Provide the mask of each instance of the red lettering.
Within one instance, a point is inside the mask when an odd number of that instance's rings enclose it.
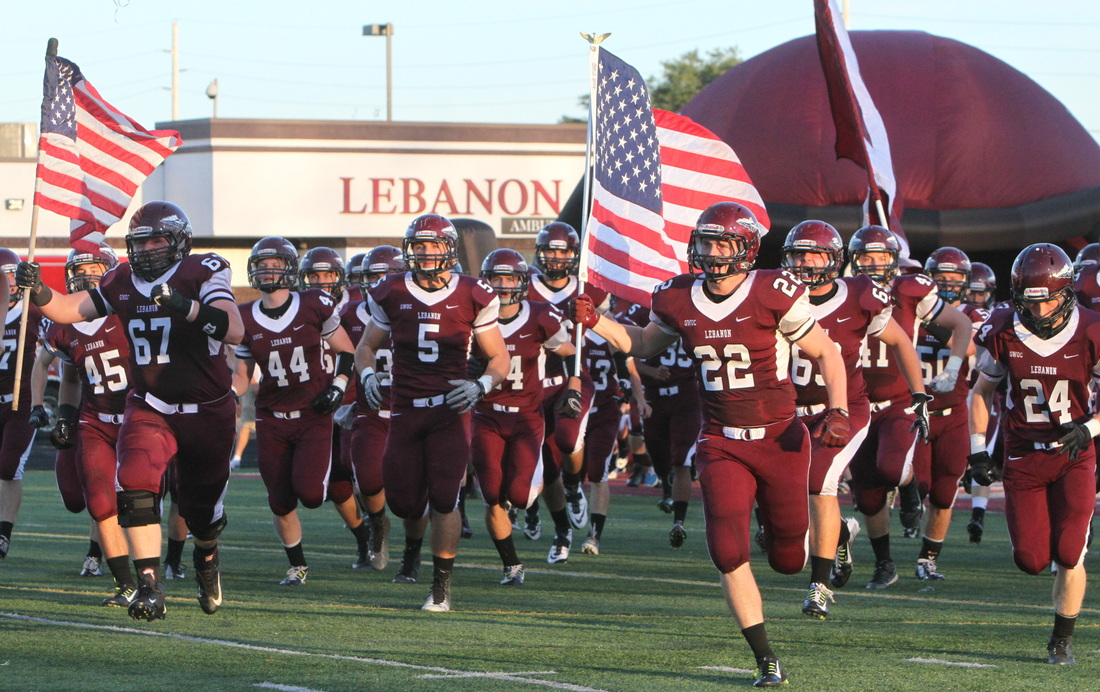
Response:
[[[449,210],[443,215],[454,215],[459,213],[455,206],[453,197],[446,180],[444,179],[441,185],[438,193],[432,207],[431,213],[438,213],[439,206],[444,200]]]
[[[466,214],[475,214],[471,204],[471,195],[477,198],[486,214],[493,214],[493,187],[496,179],[486,179],[487,189],[484,196],[471,179],[464,179],[466,190]]]
[[[372,179],[373,203],[373,214],[396,214],[396,207],[392,207],[388,209],[383,209],[381,205],[383,200],[387,203],[392,204],[390,198],[393,189],[382,190],[382,183],[386,183],[390,186],[394,184],[394,179]]]
[[[500,186],[498,194],[498,202],[503,213],[511,215],[517,215],[524,211],[527,206],[528,200],[528,192],[522,182],[516,179],[509,179]],[[511,209],[507,206],[507,191],[510,184],[513,183],[518,186],[520,194],[520,202],[517,208]]]
[[[561,180],[553,180],[554,194],[553,199],[545,187],[538,181],[532,181],[534,192],[534,205],[533,214],[536,216],[542,215],[538,206],[540,195],[549,204],[554,214],[560,213],[560,188]]]
[[[425,188],[423,181],[415,178],[402,178],[404,203],[402,213],[407,214],[421,214],[426,207],[426,202],[422,194]],[[415,210],[409,203],[415,200],[417,204]],[[417,187],[416,191],[412,191],[413,183]]]
[[[365,205],[357,211],[350,209],[351,185],[351,181],[355,178],[342,178],[339,179],[342,181],[343,193],[343,206],[340,213],[345,214],[361,214],[366,213],[366,205]]]

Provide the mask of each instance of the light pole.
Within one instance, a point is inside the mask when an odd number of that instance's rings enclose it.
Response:
[[[391,23],[384,24],[363,25],[363,36],[375,36],[384,35],[386,38],[386,96],[387,122],[392,122],[392,37],[395,26]]]
[[[217,110],[219,90],[217,77],[209,85],[206,91],[206,95],[213,101],[213,118],[217,119]]]

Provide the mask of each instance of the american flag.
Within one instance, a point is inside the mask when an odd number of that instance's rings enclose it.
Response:
[[[687,242],[701,211],[719,201],[737,201],[749,207],[765,227],[770,224],[764,205],[732,149],[709,131],[687,117],[652,108],[645,82],[635,69],[601,47],[599,51],[596,89],[591,116],[594,134],[593,159],[592,209],[586,226],[589,282],[631,302],[649,306],[653,288],[667,279],[688,271]]]
[[[70,219],[70,245],[79,250],[91,252],[103,242],[106,229],[121,219],[139,187],[152,171],[183,142],[177,131],[149,131],[107,103],[84,77],[75,63],[56,56],[46,56],[46,62],[34,204]]]

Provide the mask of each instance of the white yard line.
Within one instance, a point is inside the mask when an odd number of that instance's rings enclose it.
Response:
[[[951,666],[971,668],[997,668],[997,665],[989,664],[983,664],[968,662],[954,662],[936,659],[915,658],[905,659],[909,662],[924,663]]]
[[[285,685],[277,683],[267,682],[253,684],[253,687],[276,690],[280,692],[323,692],[325,691],[315,689],[297,686]]]

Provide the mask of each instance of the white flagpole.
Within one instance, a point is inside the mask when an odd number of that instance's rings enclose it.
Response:
[[[599,44],[611,34],[587,34],[582,32],[581,36],[590,43],[589,66],[590,95],[586,142],[585,169],[583,191],[581,245],[578,266],[578,294],[583,292],[588,279],[588,265],[590,256],[588,223],[590,216],[592,169],[592,154],[594,146],[594,118],[598,95]],[[575,327],[575,373],[579,374],[582,368],[581,355],[583,339],[583,327],[577,323]]]

